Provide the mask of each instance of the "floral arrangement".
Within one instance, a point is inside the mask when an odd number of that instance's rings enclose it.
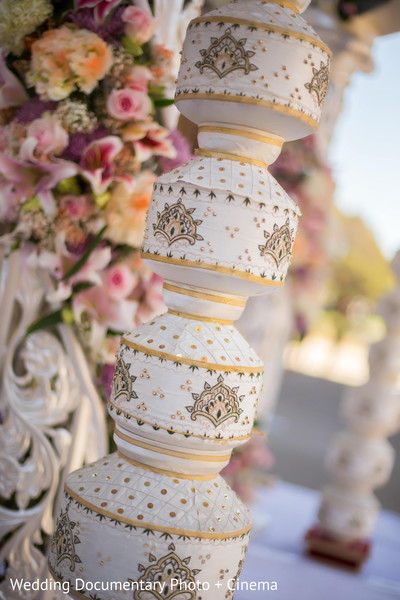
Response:
[[[108,388],[120,333],[162,311],[161,280],[147,269],[139,256],[146,213],[156,172],[189,158],[189,149],[177,132],[172,135],[156,121],[157,109],[171,102],[163,97],[163,82],[169,78],[170,51],[151,42],[155,25],[151,13],[127,0],[2,0],[0,4],[0,216],[2,223],[0,242],[7,253],[19,249],[26,265],[43,268],[49,274],[48,311],[29,331],[62,321],[73,324],[81,342],[97,368],[97,377]]]
[[[327,300],[328,286],[338,246],[338,229],[335,223],[334,193],[335,187],[330,168],[318,157],[315,135],[303,139],[285,144],[281,154],[275,163],[270,167],[270,171],[290,196],[298,203],[302,213],[299,223],[299,229],[294,243],[292,263],[288,273],[289,283],[292,287],[296,329],[301,338],[305,335]]]

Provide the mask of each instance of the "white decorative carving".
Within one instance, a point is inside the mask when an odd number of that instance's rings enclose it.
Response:
[[[47,538],[53,528],[53,511],[57,492],[66,474],[87,460],[92,461],[107,451],[104,408],[91,381],[89,367],[71,328],[65,325],[58,326],[57,333],[43,330],[26,335],[28,327],[38,318],[49,283],[41,272],[23,262],[17,251],[8,258],[2,260],[1,267],[0,311],[2,316],[0,332],[2,385],[0,401],[0,493],[4,501],[0,509],[0,536],[5,542],[0,551],[0,560],[7,576],[0,585],[0,591],[7,599],[22,598],[29,600],[38,597],[38,591],[14,590],[10,589],[10,578],[18,577],[30,581],[45,575],[47,567],[45,553]],[[91,435],[91,426],[96,428],[96,436]]]
[[[0,585],[0,598],[46,599],[65,598],[64,593],[57,596],[56,592],[12,591],[9,587],[9,578],[17,576],[29,581],[44,576],[48,569],[45,554],[46,536],[54,529],[53,510],[57,507],[65,476],[86,462],[91,462],[107,453],[107,438],[103,404],[97,393],[86,357],[70,326],[64,325],[57,326],[57,334],[41,331],[25,337],[28,326],[37,319],[50,283],[44,274],[34,269],[22,269],[19,254],[15,252],[5,260],[0,250],[1,267],[0,276],[0,373],[3,379],[0,401],[0,496],[6,501],[0,508],[0,539],[10,536],[0,551],[0,563],[7,567],[6,577]],[[155,43],[165,45],[172,53],[172,68],[166,81],[166,95],[173,95],[174,81],[178,71],[182,43],[188,22],[200,13],[203,0],[192,0],[183,8],[184,0],[155,0],[153,11],[157,28]],[[163,122],[171,129],[175,127],[179,115],[174,106],[163,109]],[[136,0],[137,5],[150,10],[148,0]]]

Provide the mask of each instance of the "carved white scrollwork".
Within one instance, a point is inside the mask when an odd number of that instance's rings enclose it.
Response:
[[[44,302],[46,291],[46,281],[41,272],[22,263],[17,252],[2,261],[0,307],[1,323],[0,327],[2,383],[0,401],[0,495],[2,499],[0,510],[0,536],[3,542],[0,554],[1,571],[4,578],[0,585],[0,590],[6,599],[23,598],[28,600],[41,597],[38,591],[12,590],[9,579],[18,577],[30,582],[45,576],[47,566],[45,554],[47,538],[53,528],[53,513],[57,492],[64,475],[87,460],[92,460],[106,453],[106,435],[103,406],[91,381],[89,367],[72,330],[64,324],[54,331],[43,330],[27,335],[27,328],[37,319]],[[96,427],[96,436],[91,435],[91,423]],[[88,444],[89,437],[94,444]]]

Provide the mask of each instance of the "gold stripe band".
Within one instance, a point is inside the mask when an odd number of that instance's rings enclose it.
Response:
[[[249,366],[227,365],[216,363],[210,363],[206,361],[202,361],[158,351],[132,342],[124,337],[121,337],[121,343],[126,345],[131,348],[145,354],[157,357],[177,363],[187,364],[187,365],[200,367],[209,370],[213,370],[225,372],[250,373],[260,373],[264,371],[264,366],[255,366],[253,367]]]
[[[187,260],[170,257],[166,257],[148,252],[142,252],[141,257],[145,259],[149,259],[154,261],[165,262],[169,264],[177,265],[187,267],[191,267],[213,271],[231,275],[237,277],[258,283],[262,285],[273,287],[282,287],[285,283],[282,281],[275,281],[248,273],[234,268],[208,263]]]
[[[258,160],[236,155],[231,153],[224,153],[215,151],[199,149],[195,149],[194,154],[198,156],[201,156],[215,158],[226,159],[234,161],[237,161],[241,163],[246,163],[257,166],[262,168],[267,169],[269,165],[263,162]]]
[[[216,478],[219,474],[200,475],[184,474],[151,466],[132,459],[126,456],[121,452],[119,450],[118,454],[122,459],[128,462],[133,465],[145,470],[157,473],[163,475],[180,479],[206,481],[210,481]]]
[[[224,325],[233,325],[234,321],[232,320],[226,320],[218,319],[210,317],[201,316],[174,310],[172,309],[168,309],[168,313],[177,316],[188,319],[207,322]]]
[[[252,431],[253,433],[258,435],[262,437],[265,437],[265,433],[259,430],[254,427],[253,427]]]
[[[223,444],[227,444],[233,441],[241,441],[248,440],[253,434],[245,435],[246,436],[229,437],[228,439],[220,438],[212,438],[207,436],[196,434],[184,432],[177,430],[173,430],[174,434],[183,435],[186,437],[193,437],[198,438],[204,440],[208,440],[216,443]],[[141,422],[154,428],[161,429],[165,431],[171,431],[171,428],[165,427],[151,422],[134,415],[124,410],[109,399],[108,404],[110,405],[116,410],[120,412],[129,417]]]
[[[200,531],[194,531],[168,527],[132,519],[108,511],[101,508],[84,499],[65,485],[64,488],[67,494],[69,495],[80,504],[99,514],[106,516],[118,522],[124,523],[143,529],[149,529],[157,531],[169,533],[174,535],[208,539],[228,539],[238,537],[246,533],[251,529],[251,525],[239,530],[233,532],[227,533],[226,532],[216,533]]]
[[[269,3],[272,3],[280,5],[282,7],[288,8],[298,14],[300,13],[300,11],[298,7],[292,3],[286,0],[268,0]]]
[[[259,141],[268,145],[272,145],[282,147],[283,143],[283,140],[280,140],[259,134],[249,131],[226,127],[215,126],[207,125],[202,125],[198,127],[198,133],[208,132],[217,133],[221,133],[241,137],[252,140]]]
[[[134,439],[114,428],[114,435],[126,441],[131,444],[156,453],[176,457],[182,459],[203,462],[214,462],[218,463],[226,461],[230,459],[231,453],[222,456],[214,455],[204,455],[180,452],[165,448],[161,448],[161,447]]]
[[[236,24],[271,32],[276,33],[310,43],[311,45],[319,48],[330,56],[332,54],[330,50],[322,41],[310,36],[303,34],[300,32],[271,25],[258,21],[234,18],[226,15],[216,16],[209,16],[205,15],[205,16],[195,18],[190,22],[189,26],[193,24],[206,22],[227,23]]]
[[[239,96],[228,94],[198,93],[182,93],[175,96],[175,103],[176,103],[182,100],[205,99],[219,101],[233,102],[242,103],[266,107],[277,111],[285,113],[300,119],[307,123],[317,130],[318,126],[318,122],[310,116],[304,113],[300,110],[289,107],[265,100],[243,96]]]
[[[240,307],[245,307],[247,300],[239,300],[200,292],[186,288],[181,287],[169,284],[164,282],[162,287],[168,291],[192,297],[206,300],[211,302]]]

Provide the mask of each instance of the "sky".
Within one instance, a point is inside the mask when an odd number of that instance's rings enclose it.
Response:
[[[338,120],[329,155],[329,161],[337,187],[335,196],[337,205],[344,214],[361,216],[373,233],[384,255],[389,259],[400,249],[400,32],[377,38],[373,44],[374,71],[368,74],[355,73],[345,93],[342,112]]]

